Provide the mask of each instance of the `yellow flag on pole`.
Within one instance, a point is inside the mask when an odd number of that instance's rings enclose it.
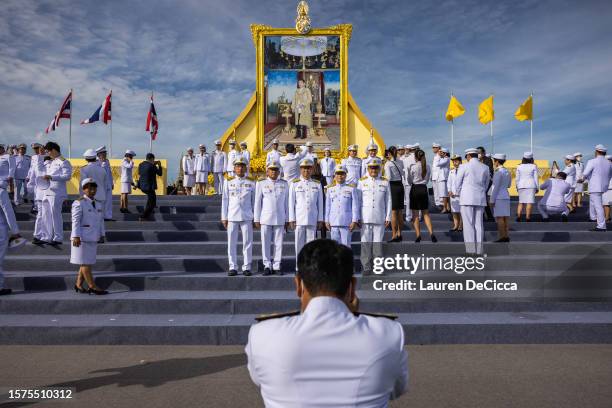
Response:
[[[492,95],[486,99],[479,105],[478,116],[480,122],[485,125],[489,123],[495,119],[493,95]]]
[[[454,95],[452,95],[449,103],[447,111],[445,116],[447,121],[452,121],[456,118],[461,116],[465,113],[465,109],[464,108]]]
[[[531,94],[518,108],[515,113],[515,118],[519,121],[533,120],[533,97]]]

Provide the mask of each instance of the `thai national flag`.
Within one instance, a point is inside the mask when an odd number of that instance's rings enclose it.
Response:
[[[152,140],[156,140],[158,129],[158,123],[157,116],[155,108],[153,101],[153,96],[151,96],[150,104],[150,108],[147,117],[146,126],[145,130],[150,132]]]
[[[57,114],[56,114],[48,126],[45,130],[46,135],[47,134],[50,132],[55,131],[56,128]]]
[[[56,116],[55,123],[55,127],[58,127],[60,123],[60,118],[70,119],[71,117],[72,92],[72,90],[71,90],[65,99],[57,115]]]
[[[91,117],[85,120],[81,121],[81,124],[89,124],[94,123],[101,120],[106,124],[111,120],[111,111],[112,89],[105,99],[103,103],[91,116]]]

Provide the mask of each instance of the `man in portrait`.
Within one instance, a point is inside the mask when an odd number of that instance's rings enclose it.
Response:
[[[294,113],[296,129],[296,139],[305,139],[307,136],[307,129],[312,127],[312,115],[311,111],[312,95],[310,89],[306,88],[304,80],[298,80],[298,87],[295,92],[291,107]]]

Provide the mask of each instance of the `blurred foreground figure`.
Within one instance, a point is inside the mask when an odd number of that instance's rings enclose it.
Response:
[[[297,294],[301,301],[301,314],[297,312],[260,318],[261,322],[251,327],[246,351],[250,376],[259,387],[266,407],[386,407],[389,400],[397,397],[406,391],[408,379],[407,353],[404,348],[404,334],[402,326],[389,318],[364,315],[357,312],[358,300],[355,294],[356,280],[353,276],[353,254],[349,248],[331,240],[316,240],[304,245],[298,256],[298,270],[295,280]]]

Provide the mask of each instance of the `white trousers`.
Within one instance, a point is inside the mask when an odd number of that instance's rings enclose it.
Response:
[[[104,203],[104,219],[112,219],[112,207],[113,203],[112,196],[112,188],[107,188],[106,191],[106,199]]]
[[[15,186],[14,197],[14,202],[17,206],[18,205],[24,202],[23,201],[24,197],[27,197],[27,187],[24,179],[14,179]]]
[[[435,205],[441,205],[441,199],[439,195],[438,187],[438,183],[437,180],[432,180],[432,186],[434,198]]]
[[[228,225],[227,229],[228,235],[228,248],[229,270],[238,270],[237,249],[238,234],[240,230],[242,235],[243,253],[243,262],[242,271],[251,270],[252,251],[253,231],[252,221],[248,221],[236,222],[228,221]]]
[[[312,241],[316,238],[316,225],[297,225],[295,231],[295,245],[296,263],[297,261],[297,257],[299,253],[305,244]],[[296,271],[297,269],[297,262],[296,264]]]
[[[49,234],[42,216],[42,200],[35,200],[34,205],[37,209],[35,224],[33,235],[33,237],[43,240],[47,240],[49,238]]]
[[[6,253],[8,246],[8,226],[4,223],[0,223],[0,289],[4,289],[4,281],[3,264]]]
[[[0,188],[0,217],[4,217],[8,225],[9,230],[14,234],[18,234],[20,231],[17,222],[16,218],[8,193],[4,188]]]
[[[483,254],[483,244],[484,232],[483,217],[484,207],[480,206],[462,205],[461,208],[461,214],[463,222],[463,235],[466,249],[466,253]]]
[[[214,182],[216,193],[221,196],[223,190],[223,186],[224,180],[223,173],[215,172],[214,174],[213,172],[214,178]]]
[[[405,220],[409,223],[412,219],[412,212],[410,209],[410,195],[411,185],[409,184],[404,184],[404,190],[405,196],[404,194],[405,214]]]
[[[42,239],[46,241],[52,241],[63,242],[63,230],[62,207],[64,201],[64,197],[52,196],[45,196],[42,202],[42,218],[44,225],[43,230],[45,235]]]
[[[384,237],[385,227],[384,225],[376,224],[362,224],[361,229],[361,254],[360,258],[364,275],[372,273],[373,258],[382,256],[382,242]]]
[[[261,225],[262,256],[264,267],[276,270],[280,270],[283,243],[284,227],[283,225]],[[272,251],[272,244],[274,247],[274,251]]]
[[[602,192],[589,192],[589,211],[591,220],[596,220],[597,224],[597,228],[602,229],[606,229],[605,215],[603,206],[602,201]]]
[[[545,205],[541,200],[538,204],[538,210],[544,219],[548,219],[550,214],[562,214],[567,216],[569,214],[569,210],[566,205],[561,206],[561,207]]]
[[[351,237],[352,233],[350,232],[348,227],[332,226],[330,232],[330,238],[335,241],[350,248],[351,246]]]

